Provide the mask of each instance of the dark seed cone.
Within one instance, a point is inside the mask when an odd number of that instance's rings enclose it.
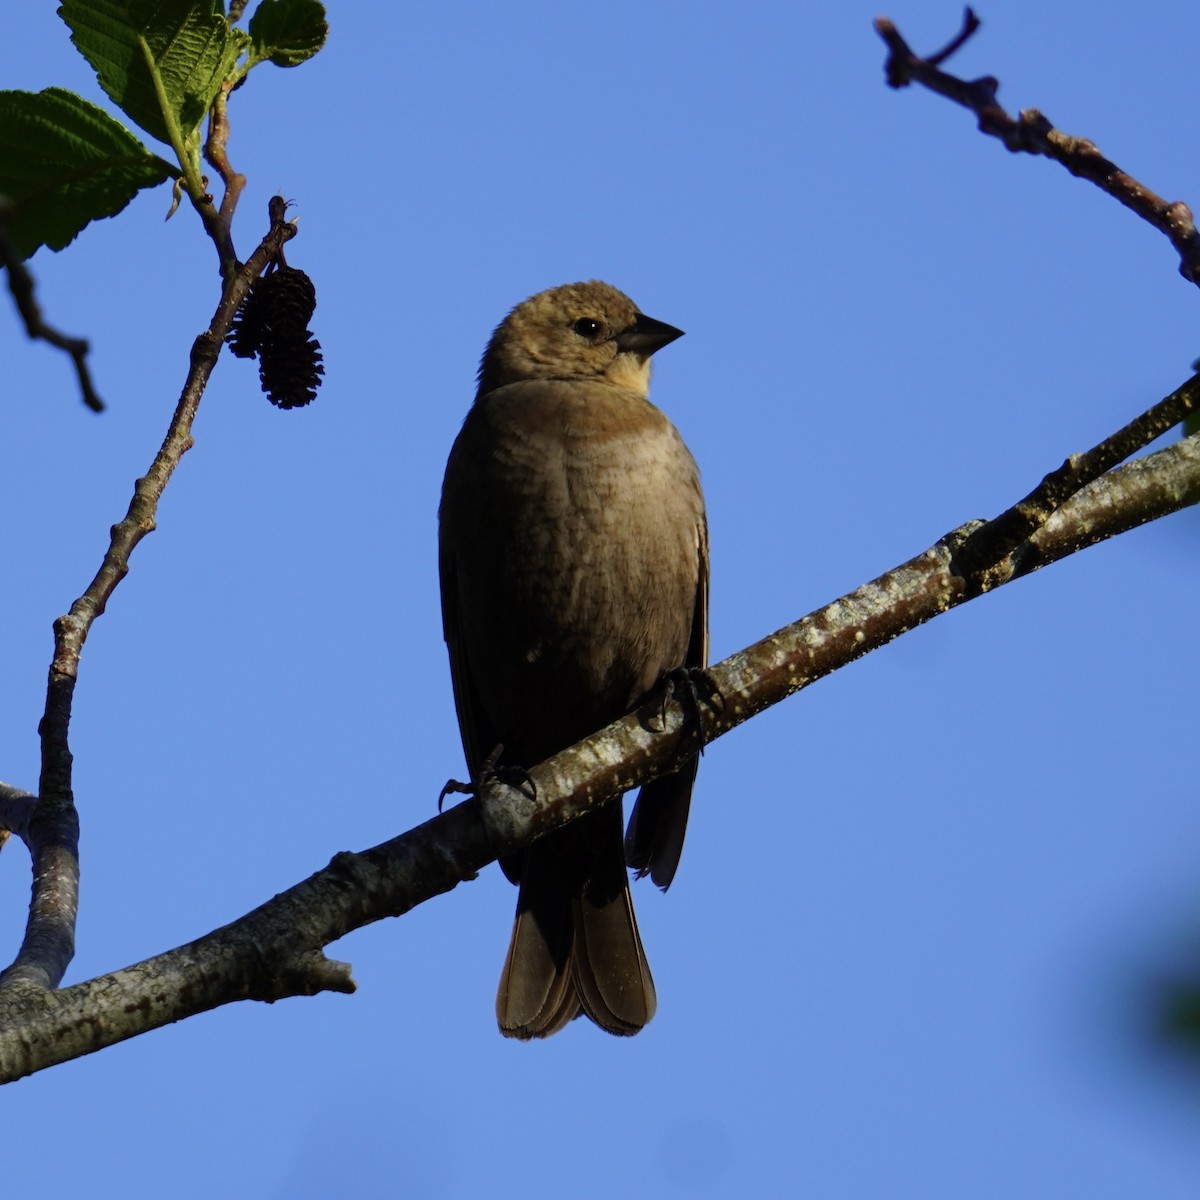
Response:
[[[261,388],[271,402],[279,408],[289,409],[306,405],[314,399],[324,373],[320,343],[305,329],[299,336],[273,337],[263,346],[259,356]]]
[[[227,341],[234,355],[244,358],[259,357],[261,387],[272,403],[281,408],[292,408],[306,405],[314,399],[324,371],[319,343],[307,328],[316,304],[315,287],[305,272],[295,268],[283,267],[262,276],[253,286],[236,314]]]
[[[262,286],[263,282],[261,278],[254,283],[242,302],[234,316],[231,329],[225,339],[233,354],[240,358],[253,358],[258,354],[264,330],[263,291]]]
[[[262,299],[264,323],[272,333],[302,332],[306,330],[316,306],[315,288],[311,280],[304,271],[295,268],[283,267],[264,277],[259,281],[265,290]]]

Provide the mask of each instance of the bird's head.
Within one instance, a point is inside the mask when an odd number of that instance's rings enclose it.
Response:
[[[494,332],[479,367],[479,396],[507,384],[531,379],[600,380],[644,394],[648,391],[651,354],[682,335],[679,329],[641,314],[631,299],[613,287],[598,280],[564,285],[536,294],[515,307]]]

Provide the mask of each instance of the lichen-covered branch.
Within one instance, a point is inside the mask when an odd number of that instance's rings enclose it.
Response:
[[[71,957],[78,871],[68,729],[80,653],[91,625],[128,569],[130,553],[153,526],[159,497],[191,441],[191,420],[239,301],[295,229],[283,221],[284,201],[272,201],[272,230],[246,265],[238,268],[227,240],[221,253],[226,286],[211,324],[193,346],[191,368],[164,445],[135,491],[127,515],[117,526],[96,579],[55,626],[55,651],[42,726],[43,766],[39,799],[0,784],[0,830],[11,830],[31,848],[35,882],[29,925],[18,960],[0,979],[0,1081],[8,1081],[231,1001],[354,990],[348,967],[325,958],[324,946],[365,924],[402,913],[474,876],[482,866],[659,774],[676,769],[694,750],[842,666],[958,605],[1067,555],[1200,500],[1200,434],[1134,462],[1117,465],[1198,407],[1200,376],[1189,381],[1116,434],[1084,453],[1071,456],[1026,496],[992,521],[969,521],[911,560],[716,665],[710,672],[719,696],[700,716],[675,700],[657,701],[529,770],[527,789],[491,782],[476,796],[399,837],[363,852],[338,854],[328,867],[231,924],[167,953],[90,981],[55,991]],[[996,103],[994,78],[964,82],[941,68],[979,23],[969,8],[962,30],[937,55],[916,57],[889,20],[875,23],[889,48],[888,81],[897,88],[916,81],[975,111],[981,128],[1012,149],[1047,155],[1107,191],[1172,238],[1188,278],[1200,283],[1200,241],[1186,205],[1167,203],[1102,157],[1089,141],[1064,135],[1033,110],[1014,120]],[[220,212],[206,196],[208,228],[218,242],[240,194],[241,180],[225,159],[224,101],[215,104],[206,155],[227,186]]]
[[[999,568],[1002,578],[1007,578],[1000,564],[1020,545],[1030,539],[1071,496],[1101,477],[1114,466],[1182,423],[1186,416],[1200,409],[1200,375],[1194,377],[1115,433],[1088,451],[1071,456],[1023,499],[971,535],[956,557],[955,570],[976,582],[980,591],[993,587],[991,568]]]
[[[978,594],[955,569],[955,555],[983,522],[970,522],[913,559],[711,668],[723,702],[703,721],[703,735],[680,703],[635,713],[529,770],[532,793],[498,784],[399,837],[362,853],[337,855],[329,867],[238,920],[194,942],[123,970],[57,991],[23,988],[0,992],[0,1083],[218,1006],[242,999],[275,1000],[286,996],[353,990],[348,968],[323,958],[322,947],[362,925],[398,914],[471,878],[487,863],[631,787],[676,766],[693,751],[699,737],[710,742],[756,714],[862,655]],[[1200,438],[1194,437],[1105,474],[1076,493],[1005,560],[991,568],[993,586],[1200,500]]]

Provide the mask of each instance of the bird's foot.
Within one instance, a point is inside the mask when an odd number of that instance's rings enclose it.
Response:
[[[442,811],[445,798],[451,794],[463,794],[477,796],[488,783],[495,781],[521,791],[531,800],[536,799],[537,793],[536,785],[524,767],[509,764],[499,765],[499,759],[504,750],[501,743],[492,750],[482,764],[477,778],[468,783],[450,778],[441,790],[438,800],[438,812]]]
[[[717,714],[724,709],[724,699],[713,675],[707,667],[679,667],[666,672],[662,682],[662,693],[657,713],[656,732],[665,731],[667,707],[678,696],[685,711],[694,721],[701,735],[701,754],[709,722],[709,714]]]

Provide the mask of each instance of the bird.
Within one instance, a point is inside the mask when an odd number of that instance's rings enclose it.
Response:
[[[617,288],[594,279],[544,290],[515,306],[495,329],[480,363],[477,392],[448,458],[439,510],[439,567],[443,620],[460,734],[474,786],[490,770],[530,768],[652,699],[673,673],[707,666],[709,555],[706,515],[697,465],[672,422],[648,400],[651,356],[683,332],[645,315]],[[656,992],[633,910],[627,865],[666,891],[680,861],[697,764],[695,755],[676,771],[642,786],[624,837],[621,796],[500,861],[506,876],[520,887],[512,934],[497,993],[496,1016],[502,1035],[523,1040],[548,1037],[582,1014],[611,1035],[636,1035],[656,1013]]]

